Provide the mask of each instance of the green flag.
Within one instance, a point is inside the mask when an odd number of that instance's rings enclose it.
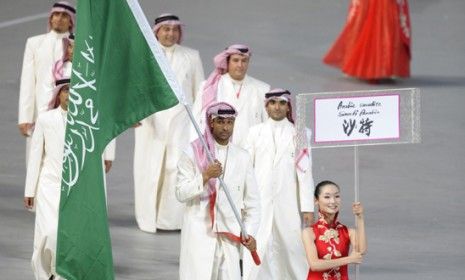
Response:
[[[102,153],[106,145],[115,137],[142,119],[158,111],[172,107],[179,102],[175,94],[181,92],[147,21],[136,0],[79,0],[77,10],[77,22],[66,131],[57,244],[57,272],[68,280],[77,279],[81,280],[90,279],[114,279],[111,246],[107,217],[105,193],[103,183]]]

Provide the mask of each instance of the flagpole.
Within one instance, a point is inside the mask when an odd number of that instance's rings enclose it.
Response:
[[[249,240],[249,236],[247,233],[245,226],[237,209],[235,206],[231,196],[229,190],[222,177],[218,177],[220,185],[224,191],[226,195],[228,201],[232,209],[236,219],[240,226],[243,237],[244,236],[245,240]],[[206,152],[207,158],[210,163],[214,163],[214,159],[212,154],[207,145],[199,127],[196,121],[190,108],[187,104],[183,104],[193,125],[202,144]],[[250,252],[256,265],[260,265],[261,262],[256,250]]]

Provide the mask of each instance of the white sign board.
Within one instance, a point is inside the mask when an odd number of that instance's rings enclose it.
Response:
[[[298,133],[298,147],[304,147],[309,144],[314,148],[323,147],[370,145],[390,144],[417,143],[421,141],[420,121],[421,117],[421,104],[420,91],[415,88],[406,88],[402,89],[388,89],[361,91],[307,93],[299,94],[296,98],[296,125]],[[307,129],[312,130],[311,138],[306,136]]]
[[[362,96],[327,98],[316,98],[314,102],[314,134],[316,143],[346,141],[351,141],[358,140],[362,141],[369,140],[394,139],[399,139],[400,134],[399,111],[399,103],[400,99],[399,95],[373,95],[371,96]]]

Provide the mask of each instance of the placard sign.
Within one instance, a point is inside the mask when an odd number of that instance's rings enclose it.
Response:
[[[296,121],[298,149],[303,149],[311,145],[312,149],[349,146],[353,147],[354,153],[354,201],[359,202],[359,159],[358,150],[361,145],[377,145],[411,143],[419,143],[421,139],[420,121],[421,117],[421,102],[419,89],[413,88],[405,89],[388,89],[364,91],[329,92],[299,94],[296,98]],[[357,264],[354,278],[358,279],[359,271]],[[313,134],[309,133],[313,129]]]
[[[334,98],[316,98],[314,101],[314,135],[316,143],[346,141],[362,140],[399,139],[400,135],[399,110],[400,104],[400,99],[399,95],[373,95],[371,96],[338,97]]]
[[[421,142],[421,131],[420,127],[421,111],[421,100],[420,91],[415,88],[406,88],[402,89],[391,89],[356,91],[307,93],[299,94],[296,98],[296,116],[297,142],[300,148],[310,145],[314,148],[344,146],[417,143]],[[306,136],[308,128],[312,131],[311,136]]]

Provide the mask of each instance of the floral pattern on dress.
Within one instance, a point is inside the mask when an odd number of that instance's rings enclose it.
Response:
[[[319,213],[319,219],[313,226],[316,238],[315,242],[316,242],[319,258],[327,260],[336,259],[348,255],[348,247],[350,242],[347,227],[339,223],[336,216],[331,224],[326,221],[321,213]],[[310,274],[314,276],[310,279],[316,279],[318,278],[312,278],[319,274],[318,279],[330,280],[336,280],[347,279],[347,269],[346,265],[341,267],[337,267],[323,271],[315,272],[317,271],[310,271]]]

